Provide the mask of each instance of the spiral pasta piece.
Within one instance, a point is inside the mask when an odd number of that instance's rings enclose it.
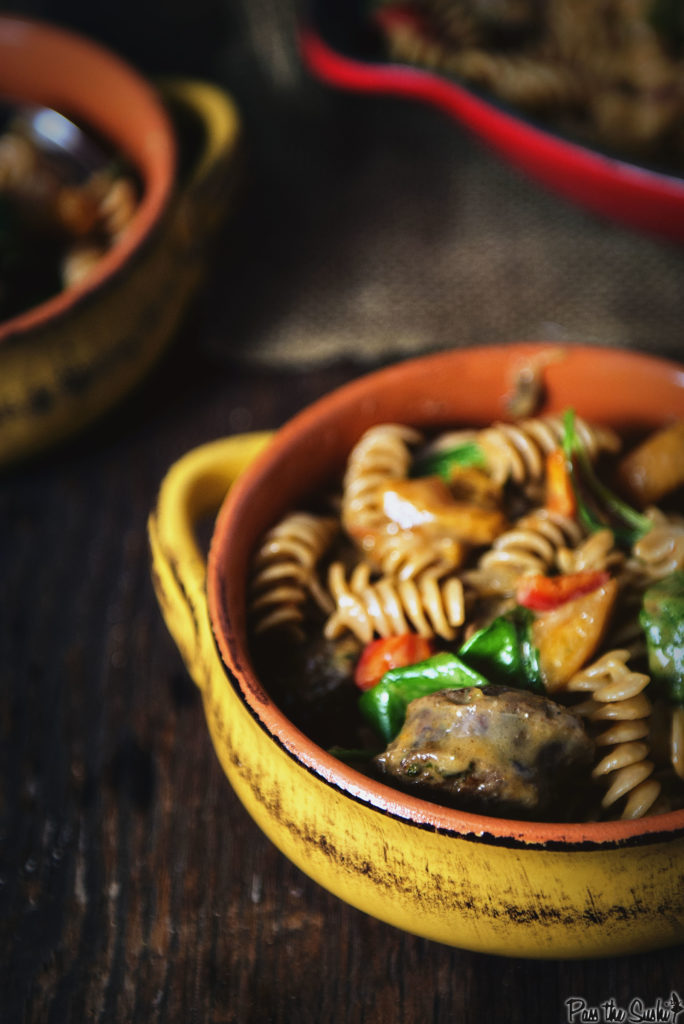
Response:
[[[650,722],[649,740],[651,751],[651,758],[656,764],[655,774],[663,786],[656,808],[650,813],[662,813],[684,807],[684,789],[681,784],[684,779],[684,706],[672,702],[662,695],[654,697]]]
[[[607,528],[583,538],[575,547],[558,549],[557,558],[558,569],[563,573],[573,573],[587,571],[619,571],[625,563],[625,554],[616,546],[613,532]]]
[[[138,202],[136,188],[132,179],[124,176],[118,176],[103,180],[102,185],[97,186],[100,193],[98,207],[99,219],[102,227],[113,241],[118,239],[123,233],[134,216]]]
[[[651,703],[644,691],[650,682],[648,675],[631,670],[628,665],[629,651],[616,649],[606,653],[574,675],[567,684],[568,691],[590,693],[589,699],[574,707],[575,711],[593,725],[609,722],[608,728],[598,733],[596,740],[597,746],[610,748],[594,768],[593,775],[596,779],[606,778],[608,786],[602,800],[602,806],[606,811],[624,798],[625,802],[620,816],[624,819],[640,818],[648,812],[660,795],[661,785],[653,776],[654,764],[649,758],[650,750],[648,740]]]
[[[520,576],[530,574],[544,574],[555,565],[560,551],[578,544],[583,536],[580,526],[572,519],[540,507],[519,519],[513,528],[501,534],[479,558],[475,569],[465,572],[462,579],[483,595],[500,595],[513,593],[516,583]]]
[[[577,105],[585,96],[585,89],[569,69],[547,59],[523,54],[506,54],[477,49],[468,49],[446,58],[446,70],[492,92],[505,102],[530,109],[541,110]]]
[[[539,481],[544,477],[546,456],[562,444],[564,429],[563,416],[552,414],[547,416],[534,417],[514,423],[498,422],[480,432],[477,440],[485,453],[490,471],[497,480],[504,482],[509,479],[520,486],[528,481]],[[591,425],[579,417],[575,417],[575,429],[589,458],[594,461],[601,452],[617,452],[622,444],[617,434],[609,428],[598,425]]]
[[[652,507],[647,513],[654,525],[644,536],[633,545],[632,550],[617,571],[619,590],[618,606],[607,640],[611,646],[629,648],[632,657],[646,655],[646,643],[644,633],[639,619],[645,590],[653,583],[678,569],[684,569],[684,521],[676,517],[669,517],[659,510]]]
[[[439,636],[449,641],[456,637],[456,628],[465,621],[465,601],[462,583],[457,577],[452,576],[442,580],[434,573],[427,571],[412,579],[398,579],[384,576],[372,581],[370,566],[366,562],[358,563],[347,580],[343,564],[335,561],[329,568],[328,586],[336,608],[325,624],[324,633],[327,638],[334,639],[346,630],[352,631],[363,644],[369,643],[375,634],[384,637],[414,631],[425,637]]]
[[[60,273],[63,286],[68,287],[78,284],[88,276],[106,253],[106,245],[90,242],[79,242],[66,250],[60,263]]]
[[[387,423],[369,428],[355,445],[349,456],[343,481],[342,506],[342,523],[350,535],[358,538],[365,550],[375,545],[374,532],[381,529],[386,521],[379,497],[379,490],[388,480],[406,478],[411,462],[411,452],[409,445],[418,443],[422,438],[419,432],[403,425]]]
[[[604,141],[626,146],[642,146],[664,137],[681,116],[682,106],[681,83],[681,66],[675,57],[669,54],[660,37],[647,3],[624,5],[622,12],[616,11],[611,19],[602,18],[595,3],[589,2],[578,12],[578,0],[554,0],[549,5],[549,33],[560,58],[569,62],[594,87],[587,95],[587,112]]]
[[[384,542],[377,547],[374,560],[378,563],[380,574],[401,579],[412,579],[429,571],[436,576],[443,576],[457,568],[461,563],[464,549],[462,544],[450,538],[435,538],[425,539],[408,531],[394,535],[388,534]]]
[[[460,24],[453,19],[448,46],[441,42],[434,33],[422,34],[398,23],[389,31],[388,38],[392,58],[435,69],[460,77],[493,93],[506,102],[536,109],[554,108],[576,103],[585,93],[575,77],[568,69],[541,57],[496,53],[471,45],[476,41],[472,25],[464,16]]]
[[[317,577],[316,566],[329,547],[338,529],[337,521],[330,517],[322,517],[303,512],[293,512],[286,516],[266,534],[253,561],[249,590],[248,609],[251,627],[256,635],[279,626],[297,627],[304,617],[304,608],[310,597],[326,616],[332,609],[330,598]]]
[[[635,571],[641,571],[645,583],[664,577],[677,570],[684,569],[684,517],[669,516],[654,507],[646,512],[653,524],[646,534],[634,544],[630,564]]]
[[[634,47],[656,35],[650,21],[638,12],[639,3],[631,5],[632,9],[628,14],[628,5],[623,5],[624,12],[607,19],[594,0],[549,0],[546,14],[549,32],[558,56],[605,79],[610,76],[627,80],[639,70],[629,66]]]
[[[655,154],[659,146],[665,159],[676,159],[680,151],[671,147],[680,134],[684,100],[681,85],[682,46],[671,26],[654,14],[653,0],[620,0],[597,4],[594,0],[547,0],[543,4],[451,2],[445,6],[437,0],[415,0],[407,6],[408,18],[379,18],[391,58],[434,69],[465,81],[518,108],[542,112],[546,118],[555,115],[560,126],[593,143],[609,144],[633,155]]]

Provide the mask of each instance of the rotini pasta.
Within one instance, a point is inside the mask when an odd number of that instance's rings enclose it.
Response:
[[[499,422],[481,432],[478,439],[487,459],[490,471],[495,478],[504,481],[510,479],[520,486],[529,480],[539,480],[543,477],[545,468],[545,457],[560,445],[564,428],[562,416],[534,417],[514,423]],[[620,445],[619,436],[608,428],[590,425],[578,418],[576,422],[576,428],[589,458],[596,459],[601,452],[617,452]]]
[[[559,128],[587,142],[620,150],[628,156],[658,157],[681,167],[684,91],[681,87],[683,48],[679,5],[655,5],[649,0],[597,4],[591,0],[548,0],[543,5],[513,2],[481,5],[477,0],[418,0],[397,6],[392,0],[376,0],[370,7],[391,59],[433,69],[467,82],[514,107],[553,122]]]
[[[376,544],[378,535],[387,521],[379,502],[379,487],[389,480],[404,478],[407,474],[411,459],[409,446],[417,444],[422,436],[415,430],[395,424],[383,424],[371,428],[363,435],[350,454],[343,483],[342,508],[342,523],[350,534],[360,537],[363,548],[372,549]]]
[[[602,570],[619,571],[625,563],[625,554],[616,545],[613,532],[606,528],[590,535],[581,540],[573,547],[559,548],[557,555],[557,563],[559,570],[563,573],[572,573],[591,570]]]
[[[463,624],[465,616],[465,600],[463,584],[455,576],[440,579],[438,574],[427,570],[408,580],[384,576],[372,581],[369,566],[365,563],[358,564],[347,581],[342,564],[337,562],[331,565],[329,573],[329,587],[336,608],[325,624],[324,631],[327,638],[334,639],[345,629],[350,629],[362,643],[369,643],[375,634],[384,637],[405,633],[412,629],[423,637],[439,636],[446,640],[454,640],[457,628]]]
[[[562,552],[566,551],[569,545],[578,545],[584,534],[576,521],[541,508],[521,517],[512,529],[500,535],[479,558],[476,568],[463,574],[468,585],[485,596],[512,594],[520,576],[544,573],[555,566]]]
[[[648,514],[653,524],[652,528],[636,542],[633,548],[633,559],[630,564],[634,570],[639,571],[649,580],[663,577],[677,570],[684,569],[684,518],[677,516],[668,516],[657,509],[651,509]]]
[[[609,726],[596,736],[597,747],[610,747],[594,769],[594,777],[601,779],[606,777],[609,784],[602,799],[602,806],[607,809],[624,800],[623,818],[637,818],[647,813],[660,794],[660,784],[653,778],[654,764],[649,759],[648,735],[651,704],[644,692],[651,681],[647,675],[630,670],[628,665],[629,651],[612,650],[574,675],[567,684],[568,692],[590,692],[591,698],[573,709],[593,724],[609,722]]]
[[[137,195],[135,185],[131,178],[122,176],[103,178],[102,192],[98,205],[99,221],[107,236],[116,241],[124,232],[134,215],[137,204]]]
[[[684,524],[679,517],[669,516],[652,507],[646,514],[654,526],[633,545],[630,552],[619,554],[612,567],[620,586],[619,613],[610,631],[610,642],[615,646],[628,648],[632,657],[646,655],[645,637],[639,619],[644,592],[650,584],[684,568]],[[594,534],[590,542],[600,535]]]
[[[106,248],[102,245],[91,242],[80,242],[71,246],[65,252],[60,262],[60,270],[62,281],[66,288],[78,284],[88,276],[106,252]]]
[[[76,175],[65,172],[60,161],[51,160],[36,142],[30,123],[18,114],[11,116],[0,138],[0,198],[8,210],[6,247],[13,255],[4,268],[5,278],[0,295],[0,320],[12,316],[68,287],[81,283],[127,230],[139,204],[139,182],[121,154],[102,150],[101,169]]]
[[[254,633],[260,634],[279,626],[299,627],[304,619],[306,601],[312,599],[325,613],[332,610],[330,598],[319,582],[316,569],[338,528],[337,521],[328,517],[319,517],[301,512],[293,512],[286,517],[266,535],[253,561],[249,589],[248,608]]]

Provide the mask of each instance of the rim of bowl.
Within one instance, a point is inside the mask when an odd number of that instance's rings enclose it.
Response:
[[[588,848],[651,842],[684,834],[684,810],[630,820],[590,822],[532,822],[493,817],[445,807],[399,791],[367,777],[326,752],[296,727],[272,700],[253,669],[246,636],[245,588],[249,558],[255,542],[289,503],[276,503],[274,511],[259,509],[255,496],[271,494],[274,481],[295,497],[302,490],[296,486],[302,456],[319,454],[333,444],[348,453],[348,434],[358,437],[368,423],[382,421],[374,417],[388,390],[409,382],[414,396],[422,391],[428,378],[444,379],[448,372],[461,371],[462,393],[487,371],[497,379],[491,390],[502,402],[508,392],[502,386],[509,372],[540,351],[563,350],[565,358],[547,368],[545,380],[551,407],[559,407],[554,397],[562,378],[585,378],[590,365],[596,375],[619,379],[621,387],[593,395],[594,419],[636,425],[660,420],[659,396],[664,392],[684,417],[684,366],[669,359],[638,352],[565,342],[517,342],[508,344],[481,345],[416,357],[366,374],[338,388],[303,409],[278,430],[270,444],[236,481],[219,510],[210,546],[207,579],[209,612],[217,650],[226,670],[226,680],[255,719],[276,744],[320,781],[367,805],[417,827],[505,845]],[[456,412],[452,404],[434,402],[434,415],[446,425]],[[646,412],[631,407],[624,397],[625,389],[649,403]],[[346,422],[334,443],[335,421],[354,410],[353,423]],[[231,543],[246,525],[249,531],[247,542]],[[314,474],[314,490],[323,481]],[[341,467],[332,465],[332,479]]]
[[[100,43],[76,32],[35,18],[9,14],[0,14],[0,98],[11,101],[33,103],[52,107],[80,124],[97,132],[128,159],[138,174],[143,187],[142,195],[132,219],[123,235],[101,258],[83,282],[71,286],[0,323],[0,343],[62,316],[112,278],[145,243],[159,225],[174,189],[177,159],[175,130],[161,99],[151,84],[126,61]]]

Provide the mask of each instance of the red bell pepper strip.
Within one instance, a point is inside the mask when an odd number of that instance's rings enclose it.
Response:
[[[407,633],[374,640],[365,646],[355,668],[354,681],[359,689],[366,690],[375,686],[388,670],[418,663],[430,657],[434,652],[434,644],[431,639],[412,633]]]
[[[519,605],[534,611],[545,611],[553,609],[568,601],[594,590],[608,582],[611,573],[601,570],[592,570],[554,576],[534,575],[519,578],[516,590],[516,600]]]

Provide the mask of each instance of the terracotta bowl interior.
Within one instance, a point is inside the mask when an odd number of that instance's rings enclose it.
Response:
[[[318,492],[340,476],[347,453],[366,427],[382,421],[408,422],[426,429],[465,424],[484,425],[504,416],[514,376],[530,355],[553,346],[535,343],[466,349],[412,360],[368,375],[321,399],[281,429],[271,445],[231,489],[218,516],[210,550],[208,584],[210,612],[221,655],[237,682],[244,701],[277,743],[326,782],[408,821],[461,833],[483,832],[530,841],[612,842],[664,831],[684,829],[684,810],[631,822],[548,824],[514,822],[445,809],[372,782],[324,752],[292,725],[273,703],[253,671],[246,640],[245,586],[250,556],[262,534],[288,509],[306,507],[307,495]],[[684,367],[633,353],[577,346],[563,348],[563,358],[549,366],[546,376],[547,410],[560,410],[570,405],[586,418],[629,430],[645,428],[684,414]]]
[[[176,146],[172,124],[155,90],[132,68],[114,54],[86,38],[54,26],[25,18],[0,15],[0,99],[52,107],[86,128],[90,126],[131,162],[140,177],[143,193],[134,218],[122,238],[103,258],[84,284],[68,289],[28,311],[0,324],[0,340],[17,331],[28,329],[64,312],[86,291],[91,291],[123,265],[158,223],[173,188],[176,162]]]

